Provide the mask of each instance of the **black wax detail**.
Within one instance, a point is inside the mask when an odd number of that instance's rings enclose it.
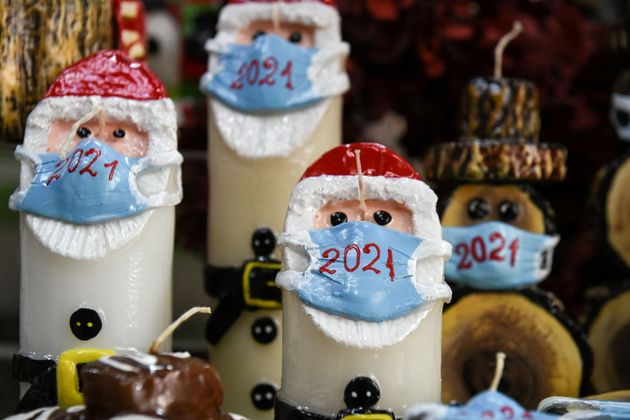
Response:
[[[374,213],[373,217],[375,221],[378,225],[384,226],[390,223],[392,219],[392,217],[390,213],[386,211],[382,210],[379,210]]]
[[[342,223],[346,223],[348,219],[346,214],[342,212],[335,212],[331,214],[330,218],[330,222],[332,226],[336,226]]]
[[[33,383],[36,377],[42,374],[50,368],[56,365],[54,360],[44,359],[36,359],[17,353],[13,355],[12,366],[12,373],[15,380],[20,382]]]
[[[270,257],[276,245],[276,238],[271,229],[265,228],[259,228],[252,235],[251,244],[255,257],[245,261],[241,267],[219,267],[207,265],[204,271],[204,281],[206,293],[220,301],[213,311],[213,316],[209,318],[206,328],[206,339],[212,344],[217,344],[228,330],[238,319],[243,310],[255,311],[260,308],[260,302],[270,302],[281,303],[281,291],[275,284],[275,278],[280,269],[280,262]],[[247,301],[246,301],[244,285],[247,286]]]
[[[251,330],[252,336],[257,343],[264,344],[268,344],[274,341],[278,334],[278,328],[275,321],[270,317],[267,316],[258,318],[252,325]]]
[[[630,121],[630,115],[628,112],[621,110],[616,110],[615,115],[617,122],[620,126],[627,126]]]
[[[250,394],[252,403],[258,410],[271,410],[274,406],[274,401],[275,395],[277,391],[273,385],[266,383],[259,383],[252,389]]]
[[[148,54],[151,56],[157,55],[160,52],[161,48],[160,44],[157,39],[153,37],[149,37],[148,42]]]
[[[88,138],[91,134],[91,130],[85,127],[81,127],[77,129],[77,133],[78,137],[83,138]]]
[[[100,316],[95,310],[87,308],[80,308],[71,315],[69,322],[70,328],[75,337],[83,341],[90,340],[98,335],[102,328],[102,322]]]
[[[355,409],[370,408],[377,404],[380,398],[380,391],[378,386],[374,380],[368,377],[362,376],[354,378],[349,382],[344,391],[344,402],[349,409]]]
[[[517,203],[507,200],[500,203],[498,210],[498,214],[501,221],[506,222],[510,222],[516,219],[520,215],[521,211],[521,206]]]
[[[468,205],[468,214],[471,219],[475,220],[479,220],[487,217],[490,212],[490,209],[488,204],[484,199],[480,198],[473,198]]]
[[[126,133],[123,129],[119,128],[116,128],[112,133],[114,137],[119,139],[125,137]]]
[[[337,416],[332,416],[309,412],[302,407],[294,406],[282,400],[281,395],[278,394],[275,399],[274,410],[274,420],[336,420]]]
[[[261,257],[270,258],[270,256],[273,252],[275,248],[276,244],[276,239],[274,234],[272,230],[268,228],[258,228],[252,236],[251,245],[253,250],[256,257]]]
[[[292,43],[296,43],[296,44],[301,42],[303,37],[302,38],[302,33],[298,31],[294,31],[290,33],[289,37],[289,41]]]
[[[39,408],[48,407],[57,405],[56,367],[53,361],[53,365],[38,375],[32,382],[31,386],[20,400],[15,410],[15,413],[23,413],[38,409]]]

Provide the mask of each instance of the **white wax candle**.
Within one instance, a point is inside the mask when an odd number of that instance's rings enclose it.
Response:
[[[443,280],[444,261],[450,254],[450,245],[441,239],[441,231],[435,207],[437,198],[411,166],[389,149],[374,143],[355,143],[338,147],[326,153],[309,168],[293,191],[280,244],[284,246],[282,269],[275,282],[283,288],[283,361],[282,384],[276,407],[276,420],[288,419],[300,411],[332,417],[346,413],[368,413],[384,409],[400,417],[410,405],[421,401],[440,401],[441,324],[442,304],[450,297],[450,290]]]
[[[228,148],[215,123],[215,117],[210,106],[210,138],[208,155],[210,183],[208,221],[208,263],[218,266],[239,266],[254,256],[250,245],[252,233],[259,227],[268,227],[277,233],[281,230],[291,190],[307,166],[325,151],[341,142],[341,97],[328,100],[327,110],[303,146],[295,150],[288,157],[274,157],[258,159],[243,157]],[[225,389],[224,406],[227,411],[237,411],[247,417],[259,419],[273,419],[273,410],[261,411],[252,406],[251,391],[259,383],[268,383],[278,389],[280,385],[282,342],[282,318],[280,310],[260,309],[254,312],[244,311],[237,321],[211,350],[211,361],[220,373]],[[252,323],[265,316],[272,317],[278,328],[278,336],[270,344],[260,344],[254,341],[251,334]]]
[[[341,142],[341,94],[349,87],[344,65],[349,47],[340,40],[339,17],[334,6],[321,2],[289,2],[229,3],[220,13],[217,36],[205,44],[210,54],[208,71],[201,80],[202,90],[209,94],[209,194],[207,263],[217,268],[242,268],[244,261],[253,259],[252,236],[258,228],[269,228],[277,234],[281,229],[291,189],[308,165],[323,152]],[[220,372],[225,388],[225,408],[255,419],[273,419],[273,395],[280,385],[281,347],[282,328],[280,310],[267,309],[243,310],[223,336],[212,338],[211,360]],[[265,316],[271,319],[274,337],[268,342],[256,341],[252,333]],[[230,296],[233,303],[241,297]]]

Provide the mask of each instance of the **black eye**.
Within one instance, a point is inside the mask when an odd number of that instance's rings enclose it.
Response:
[[[289,41],[292,43],[300,43],[302,40],[302,33],[297,31],[293,31],[289,36]]]
[[[379,210],[374,213],[373,217],[376,223],[382,226],[386,225],[390,223],[392,219],[391,214],[386,211],[383,210]]]
[[[332,226],[336,226],[342,223],[347,222],[347,216],[345,213],[341,212],[334,212],[330,217],[330,221]]]
[[[79,127],[81,128],[77,129],[77,135],[81,138],[87,138],[91,135],[91,131],[88,128],[84,127]]]
[[[499,214],[499,218],[503,221],[507,222],[515,220],[521,213],[521,209],[520,205],[511,201],[503,201],[499,206],[498,212]]]
[[[261,30],[256,30],[252,36],[252,40],[254,40],[261,36],[265,35],[266,33],[265,31]]]
[[[470,218],[476,220],[485,218],[489,213],[489,208],[488,204],[484,199],[478,198],[474,198],[469,202],[468,207],[468,214]]]
[[[86,341],[98,335],[102,327],[102,322],[99,315],[95,310],[87,308],[80,308],[71,315],[69,322],[72,333],[80,340]]]
[[[124,137],[126,133],[123,129],[119,128],[116,128],[113,132],[113,136],[117,138],[122,138]]]
[[[616,113],[616,117],[617,121],[620,126],[627,126],[630,121],[630,116],[627,111],[617,110]]]

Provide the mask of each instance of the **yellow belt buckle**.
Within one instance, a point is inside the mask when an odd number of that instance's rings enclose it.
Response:
[[[57,371],[56,375],[58,404],[61,408],[65,408],[76,405],[82,405],[84,402],[83,397],[79,390],[79,379],[77,365],[94,361],[102,357],[115,354],[114,350],[91,348],[75,348],[64,352],[60,354],[57,364]]]
[[[245,303],[249,306],[268,309],[282,309],[282,304],[274,300],[267,300],[254,298],[251,296],[250,283],[250,273],[255,268],[259,268],[275,270],[280,270],[280,264],[276,262],[259,262],[255,261],[253,262],[248,262],[245,267],[243,274],[243,296]],[[267,286],[272,287],[277,287],[274,280],[268,282]]]
[[[371,414],[352,414],[342,417],[342,419],[340,420],[392,420],[392,419],[391,415],[386,414],[382,413],[375,413]]]

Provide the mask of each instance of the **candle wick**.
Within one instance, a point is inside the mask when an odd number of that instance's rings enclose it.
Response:
[[[184,322],[196,314],[201,313],[210,314],[212,310],[208,307],[193,307],[180,316],[177,320],[170,324],[158,337],[152,344],[149,351],[150,354],[157,355],[159,348],[168,337]]]
[[[361,151],[359,150],[355,150],[355,155],[357,171],[358,181],[359,208],[363,213],[363,219],[366,220],[367,208],[365,203],[364,190],[365,186],[364,185],[364,181],[362,171],[362,166],[360,157]]]
[[[501,78],[502,74],[502,66],[503,54],[505,49],[510,42],[514,39],[522,32],[523,28],[522,24],[518,21],[514,21],[511,31],[506,34],[500,39],[495,48],[494,55],[495,59],[494,76],[496,78]]]
[[[494,376],[489,389],[496,392],[498,388],[500,381],[503,375],[506,355],[504,352],[496,352],[496,364],[495,369]]]
[[[82,117],[78,120],[72,125],[67,137],[58,150],[61,158],[64,159],[66,158],[67,150],[73,139],[77,131],[81,125],[89,121],[98,113],[102,111],[101,108],[95,108],[90,112]]]
[[[280,8],[281,2],[282,4],[284,0],[279,0],[279,2],[275,3],[274,4],[272,10],[272,20],[274,27],[274,28],[277,32],[280,28]]]
[[[103,136],[105,133],[105,119],[104,110],[100,109],[98,113],[99,117],[99,129],[98,134],[97,134],[99,138],[103,138]]]

